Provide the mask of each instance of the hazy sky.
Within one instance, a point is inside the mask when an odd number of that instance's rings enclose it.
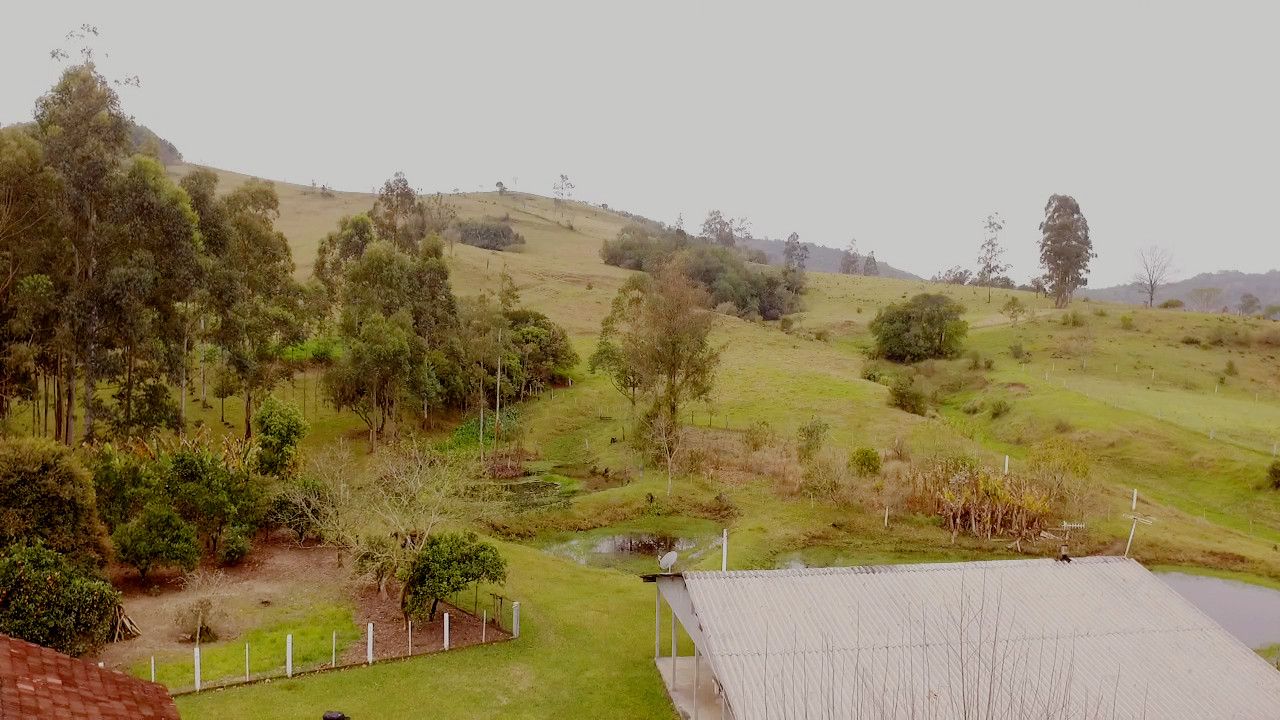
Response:
[[[1277,12],[1271,4],[1138,2],[880,3],[511,3],[295,3],[259,1],[250,3],[27,3],[0,28],[0,124],[30,119],[34,99],[54,82],[60,69],[47,55],[80,22],[97,24],[107,75],[139,74],[143,85],[121,93],[127,111],[177,145],[188,160],[271,178],[367,191],[400,168],[421,190],[490,189],[499,178],[520,190],[548,194],[558,173],[569,173],[581,198],[696,227],[710,207],[750,219],[756,233],[778,238],[796,230],[805,241],[840,247],[856,236],[860,249],[924,276],[952,264],[973,265],[985,215],[996,209],[1009,221],[1004,237],[1016,280],[1036,273],[1039,218],[1051,192],[1074,194],[1090,221],[1096,251],[1092,287],[1128,281],[1138,247],[1155,243],[1173,249],[1181,275],[1224,268],[1260,271],[1280,266],[1280,243],[1273,219],[1280,189]]]

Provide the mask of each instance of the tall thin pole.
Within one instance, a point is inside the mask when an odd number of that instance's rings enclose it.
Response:
[[[495,429],[494,438],[496,451],[500,430],[500,402],[501,398],[500,393],[502,369],[502,334],[499,328],[498,335],[497,360],[497,371],[495,389]]]
[[[660,622],[661,616],[661,594],[660,587],[655,581],[655,661],[660,657],[660,636],[661,626]]]
[[[727,571],[728,555],[728,530],[726,528],[722,530],[722,571]]]
[[[1131,508],[1134,515],[1132,522],[1131,529],[1126,546],[1124,557],[1128,557],[1133,539],[1135,534],[1138,521],[1136,514],[1137,489],[1135,488],[1133,491]]]

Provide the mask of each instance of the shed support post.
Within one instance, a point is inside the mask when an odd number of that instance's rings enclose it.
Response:
[[[655,652],[654,657],[656,661],[660,656],[660,634],[661,626],[660,622],[661,612],[661,594],[660,587],[655,581]]]
[[[678,651],[677,644],[677,632],[676,615],[673,607],[671,610],[671,651],[672,673],[672,689],[674,690],[677,684],[677,655]]]

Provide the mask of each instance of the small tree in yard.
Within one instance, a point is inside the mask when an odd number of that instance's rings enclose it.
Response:
[[[960,318],[965,307],[941,294],[918,294],[905,303],[889,305],[881,309],[869,327],[876,337],[876,354],[892,361],[910,363],[933,358],[949,358],[959,355],[969,324]]]
[[[298,445],[308,430],[308,425],[297,407],[282,402],[270,395],[260,406],[254,416],[259,452],[256,459],[258,471],[264,474],[284,477],[297,473]]]
[[[141,578],[145,581],[151,569],[158,566],[175,566],[187,571],[193,569],[200,560],[200,548],[195,529],[168,507],[160,505],[152,505],[144,509],[140,516],[116,529],[112,537],[118,559],[136,568]]]
[[[0,555],[0,632],[76,656],[95,650],[107,640],[120,596],[109,583],[75,566],[67,557],[41,545],[12,545]]]
[[[402,588],[401,609],[407,623],[410,618],[426,615],[429,621],[433,621],[440,601],[474,583],[485,582],[502,585],[506,579],[506,563],[494,546],[481,540],[473,533],[446,533],[428,537],[401,574]]]
[[[876,475],[880,473],[882,465],[880,454],[871,448],[862,447],[855,450],[850,454],[847,465],[850,472],[861,477]]]
[[[79,561],[104,558],[107,552],[106,531],[98,516],[93,479],[70,449],[47,439],[0,439],[0,547],[11,544],[41,542],[54,551],[67,554]]]

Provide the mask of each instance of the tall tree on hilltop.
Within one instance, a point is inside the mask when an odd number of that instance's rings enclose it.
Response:
[[[1241,316],[1249,316],[1257,314],[1262,310],[1262,305],[1258,297],[1251,293],[1245,292],[1241,297],[1237,305],[1237,309]]]
[[[1153,245],[1137,251],[1141,269],[1133,277],[1132,284],[1142,292],[1146,298],[1145,304],[1149,307],[1155,307],[1155,302],[1158,291],[1165,285],[1171,271],[1173,256],[1167,249]]]
[[[862,259],[856,248],[856,239],[851,238],[847,247],[842,251],[839,270],[840,274],[861,274]]]
[[[865,258],[863,269],[863,274],[869,276],[879,276],[879,270],[878,263],[875,256],[875,251],[871,251]]]
[[[1055,307],[1061,308],[1069,304],[1075,291],[1080,287],[1086,286],[1090,261],[1096,257],[1093,251],[1087,221],[1077,201],[1072,196],[1053,194],[1045,205],[1045,219],[1039,226],[1042,236],[1040,243],[1040,258],[1048,279],[1048,291],[1054,297]]]
[[[68,242],[60,286],[64,297],[59,330],[59,356],[65,394],[62,436],[67,443],[74,442],[74,388],[77,370],[81,371],[84,382],[84,403],[85,439],[93,438],[98,373],[104,360],[98,341],[105,320],[100,311],[97,294],[101,289],[104,247],[109,240],[103,231],[104,217],[110,204],[114,177],[118,174],[129,143],[129,122],[121,109],[117,94],[91,62],[66,69],[59,82],[36,102],[35,122],[44,144],[46,162],[62,182],[60,203]]]
[[[798,296],[804,291],[806,279],[805,267],[809,253],[808,245],[801,244],[798,233],[792,232],[785,241],[784,254],[783,282],[788,291]]]
[[[379,192],[370,216],[377,229],[379,236],[408,252],[416,250],[417,244],[422,238],[414,233],[415,227],[410,221],[418,201],[417,194],[408,182],[403,172],[397,171],[392,178],[385,181]]]
[[[998,213],[992,213],[987,216],[984,225],[987,235],[980,248],[979,255],[977,259],[978,267],[974,280],[976,284],[988,289],[988,304],[992,299],[992,288],[1009,269],[1011,265],[1002,261],[1005,249],[999,242],[999,233],[1003,230],[1005,222]]]

